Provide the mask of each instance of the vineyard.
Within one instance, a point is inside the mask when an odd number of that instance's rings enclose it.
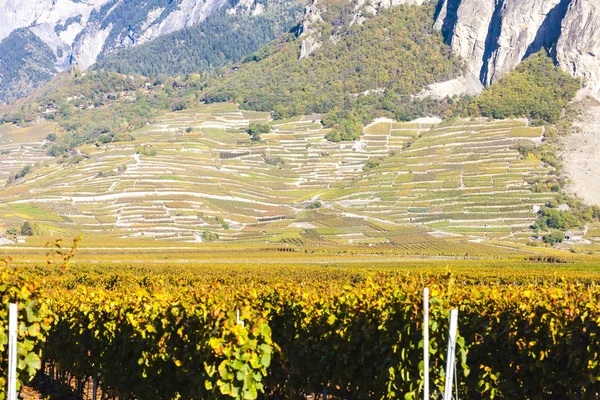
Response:
[[[330,129],[324,127],[318,114],[273,121],[268,113],[242,111],[234,104],[205,104],[189,110],[167,113],[150,124],[133,132],[134,141],[82,146],[78,158],[68,162],[41,157],[26,176],[7,186],[0,196],[0,211],[7,226],[33,219],[47,236],[83,233],[87,236],[134,239],[175,243],[202,243],[204,234],[217,233],[219,243],[287,245],[295,247],[334,246],[381,247],[429,254],[445,250],[498,239],[508,242],[525,243],[532,237],[530,226],[536,219],[538,209],[558,195],[538,188],[554,170],[536,157],[523,155],[518,151],[519,145],[534,148],[542,142],[543,128],[529,126],[526,120],[463,119],[441,122],[431,119],[403,123],[381,118],[366,126],[359,141],[334,143],[325,138]],[[0,126],[0,133],[24,141],[22,147],[0,155],[0,162],[14,174],[22,164],[8,168],[21,150],[37,156],[29,147],[34,136],[25,128],[8,132],[9,125]],[[250,124],[269,124],[270,132],[253,142],[247,132]],[[36,152],[43,151],[43,139],[54,127],[50,125],[39,130]],[[451,243],[439,243],[440,235]],[[151,148],[152,152],[137,150]]]
[[[0,125],[0,157],[3,168],[0,171],[0,180],[4,181],[8,180],[24,167],[28,166],[33,166],[37,164],[51,162],[51,157],[47,156],[42,146],[45,136],[57,128],[57,125],[53,123],[42,123],[34,127],[19,128],[11,124],[6,124]]]
[[[16,300],[20,305],[20,351],[19,376],[24,385],[40,369],[77,381],[74,391],[81,391],[93,378],[99,382],[104,398],[133,399],[290,398],[327,397],[335,399],[398,398],[417,399],[422,391],[422,291],[425,286],[431,289],[431,391],[438,394],[443,385],[449,309],[459,308],[459,333],[457,363],[459,397],[473,399],[507,398],[522,399],[595,399],[600,389],[600,315],[597,259],[539,257],[512,263],[506,261],[438,263],[434,261],[396,266],[333,266],[223,265],[115,266],[95,264],[8,266],[2,267],[0,325],[6,325],[6,303]],[[5,376],[6,338],[0,335],[0,376]]]

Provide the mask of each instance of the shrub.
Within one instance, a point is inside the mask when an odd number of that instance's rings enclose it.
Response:
[[[322,207],[322,203],[319,201],[317,200],[313,202],[306,208],[309,209],[317,209]]]
[[[138,146],[136,150],[136,153],[140,155],[150,156],[154,156],[158,153],[155,147],[151,145],[144,145],[142,146]]]
[[[32,167],[30,164],[26,165],[18,172],[13,176],[9,177],[9,183],[10,183],[16,180],[20,179],[24,177],[31,171]]]
[[[216,219],[217,223],[221,225],[223,229],[227,230],[229,229],[229,225],[228,224],[225,220],[220,217],[216,217]]]
[[[270,125],[267,124],[251,123],[248,128],[247,133],[251,136],[251,140],[255,142],[259,142],[261,139],[261,135],[264,133],[270,133],[271,129]]]
[[[273,165],[277,166],[285,164],[284,160],[281,157],[277,156],[265,155],[264,157],[265,163],[269,165]]]
[[[202,240],[205,242],[212,242],[218,240],[219,240],[219,236],[217,233],[205,231],[202,235]]]
[[[553,230],[547,234],[542,237],[543,241],[551,246],[554,246],[555,244],[563,242],[565,240],[565,236],[564,232],[557,230]]]
[[[366,170],[372,169],[378,167],[384,160],[381,158],[372,158],[367,161],[363,169]]]
[[[115,142],[129,141],[133,141],[136,139],[130,134],[122,133],[118,134],[112,133],[107,133],[100,135],[98,138],[98,142],[101,144],[105,144]]]

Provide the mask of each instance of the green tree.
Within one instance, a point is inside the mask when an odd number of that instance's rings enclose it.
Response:
[[[555,244],[563,242],[565,239],[565,233],[559,230],[554,230],[550,232],[543,236],[543,241],[551,246],[554,246]]]
[[[330,132],[328,132],[326,136],[327,140],[334,142],[345,141],[353,141],[359,139],[362,131],[362,124],[353,121],[343,120],[333,126]]]
[[[25,221],[21,227],[20,230],[20,234],[24,236],[33,236],[34,234],[34,229],[32,225],[29,221]]]
[[[322,203],[319,201],[317,200],[313,202],[306,208],[309,209],[317,209],[322,207]]]
[[[247,132],[250,136],[252,141],[257,142],[259,142],[263,133],[270,133],[271,129],[270,124],[251,123],[248,128]]]

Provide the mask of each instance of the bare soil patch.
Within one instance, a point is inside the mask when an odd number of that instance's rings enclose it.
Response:
[[[565,173],[570,180],[568,190],[573,193],[581,197],[586,203],[593,204],[600,204],[600,102],[591,99],[583,102],[582,112],[581,116],[574,124],[574,132],[563,139],[564,151],[562,155]]]

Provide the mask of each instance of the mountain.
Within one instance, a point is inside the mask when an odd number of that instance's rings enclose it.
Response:
[[[600,37],[597,33],[600,29],[600,4],[595,0],[437,0],[433,27],[442,32],[445,43],[451,46],[454,52],[467,63],[468,75],[476,77],[486,86],[498,80],[508,72],[514,70],[520,62],[543,48],[547,49],[555,62],[574,77],[582,78],[595,96],[600,99]],[[307,5],[301,32],[302,39],[300,57],[305,59],[325,42],[320,31],[316,28],[328,13],[331,2],[313,0]],[[380,12],[384,9],[402,4],[428,4],[424,0],[393,0],[383,1],[361,0],[347,3],[344,22],[346,26],[364,23],[365,19]],[[335,42],[339,32],[334,30],[332,37]]]
[[[269,113],[242,111],[235,104],[204,104],[190,109],[165,114],[132,133],[133,141],[91,144],[80,147],[77,156],[68,160],[46,156],[43,141],[57,127],[49,122],[34,129],[0,125],[5,143],[0,146],[0,162],[7,167],[0,174],[0,182],[14,181],[0,190],[0,210],[5,226],[21,225],[23,220],[34,220],[44,232],[83,233],[87,236],[123,237],[172,241],[205,241],[212,232],[220,242],[265,243],[287,243],[294,246],[313,244],[328,247],[349,244],[429,251],[455,255],[458,243],[470,245],[469,253],[478,247],[466,241],[488,238],[528,241],[537,208],[561,196],[549,188],[548,179],[555,169],[535,157],[522,154],[516,144],[542,140],[543,128],[527,126],[526,120],[489,120],[485,118],[441,122],[434,119],[403,123],[383,119],[367,126],[359,140],[352,143],[335,143],[324,139],[329,131],[319,121],[319,115],[307,115],[281,121],[271,121]],[[250,124],[269,124],[270,131],[254,142],[247,131]]]
[[[438,7],[435,23],[435,27],[441,31],[447,44],[451,45],[456,54],[466,60],[470,72],[479,78],[485,85],[494,82],[513,69],[524,59],[543,48],[548,49],[555,62],[574,77],[581,77],[595,94],[600,98],[600,5],[597,0],[441,0]]]
[[[41,82],[47,82],[56,74],[57,70],[55,66],[57,59],[51,48],[28,29],[21,28],[14,31],[0,43],[0,101],[5,100],[10,101],[25,96]]]
[[[156,0],[141,2],[130,0],[58,0],[26,1],[8,0],[0,4],[0,102],[13,101],[45,83],[53,75],[74,65],[83,70],[100,60],[99,69],[150,75],[163,73],[180,74],[215,68],[237,61],[293,26],[302,5],[302,1],[222,0]],[[600,38],[596,33],[600,27],[600,7],[595,0],[442,0],[429,2],[424,0],[359,0],[347,2],[312,0],[305,4],[304,16],[297,31],[300,59],[307,58],[327,42],[334,44],[349,28],[360,25],[383,10],[403,4],[418,5],[435,3],[436,10],[429,23],[442,32],[445,42],[467,63],[467,77],[441,87],[454,89],[432,91],[441,97],[462,91],[475,92],[481,90],[472,81],[477,78],[486,85],[498,80],[528,56],[546,47],[556,63],[575,77],[581,77],[596,97],[600,98]],[[35,35],[24,34],[23,29]]]
[[[141,74],[145,76],[153,76],[161,74],[178,75],[220,68],[230,62],[236,62],[259,49],[265,44],[275,39],[292,28],[302,16],[302,6],[297,0],[283,0],[278,2],[268,2],[262,12],[255,15],[248,15],[244,13],[234,13],[229,9],[222,9],[214,13],[201,24],[179,30],[138,46],[124,48],[102,56],[99,62],[93,68],[97,70],[103,70],[129,74]]]
[[[18,52],[27,39],[27,46],[36,50],[30,58],[26,55],[12,60],[5,52],[0,57],[4,65],[8,63],[16,70],[23,67],[41,64],[48,74],[31,76],[27,85],[32,88],[41,86],[56,73],[75,65],[80,69],[86,69],[99,59],[119,49],[135,47],[167,34],[200,24],[212,15],[221,10],[231,18],[231,30],[237,30],[239,23],[233,17],[256,16],[266,13],[288,13],[293,2],[241,0],[156,0],[141,2],[130,0],[64,0],[22,1],[11,0],[0,3],[0,45],[3,50]],[[278,35],[282,30],[295,22],[295,17],[285,18],[287,23],[276,25],[270,34],[260,35],[252,30],[251,24],[245,24],[250,37],[254,37],[254,43],[249,52]],[[7,102],[23,96],[24,90],[13,90],[13,80],[6,78],[11,76],[3,67],[1,71],[4,77],[0,81],[0,102]],[[213,58],[228,58],[219,56],[221,49],[213,48],[207,51],[217,54]],[[229,29],[227,25],[212,23],[223,30]],[[258,28],[265,28],[261,20],[257,20]],[[53,67],[48,68],[48,60],[52,61]],[[43,61],[37,60],[43,53]],[[198,34],[207,34],[198,30]]]

